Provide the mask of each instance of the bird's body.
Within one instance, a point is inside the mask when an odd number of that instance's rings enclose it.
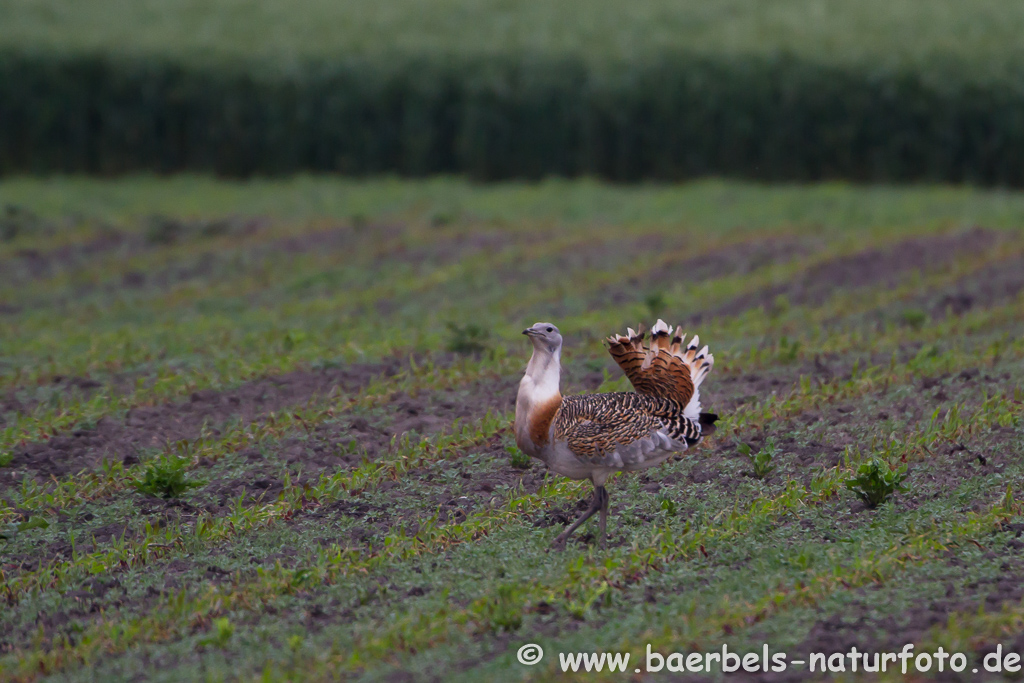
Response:
[[[561,337],[554,325],[539,323],[524,331],[533,340],[534,350],[517,394],[515,428],[517,445],[527,454],[543,461],[554,472],[573,479],[591,479],[596,489],[591,508],[555,541],[558,546],[585,520],[600,510],[602,538],[609,504],[604,484],[613,472],[642,470],[659,464],[698,443],[713,427],[716,416],[700,413],[699,385],[714,364],[706,346],[698,352],[696,336],[684,350],[679,327],[671,338],[668,326],[660,319],[653,328],[650,348],[643,347],[644,330],[609,338],[609,350],[637,391],[562,397],[559,389]]]
[[[660,463],[698,440],[700,436],[699,427],[681,415],[678,406],[666,399],[634,393],[608,393],[563,397],[552,417],[550,426],[538,443],[532,439],[519,442],[524,451],[544,461],[555,472],[573,479],[593,479],[596,485],[602,485],[612,472],[642,470]],[[544,431],[542,418],[531,422]]]

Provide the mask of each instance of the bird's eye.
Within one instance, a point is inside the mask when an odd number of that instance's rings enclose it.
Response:
[[[549,326],[549,327],[546,328],[546,331],[550,333],[551,332],[553,331],[553,328]]]

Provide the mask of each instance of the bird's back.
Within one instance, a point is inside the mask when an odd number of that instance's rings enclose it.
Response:
[[[684,349],[682,332],[678,329],[672,336],[667,325],[660,319],[652,329],[650,347],[643,346],[643,329],[636,333],[630,328],[628,336],[618,335],[609,339],[609,350],[637,391],[564,397],[554,420],[552,449],[559,452],[566,469],[578,470],[575,463],[567,462],[570,457],[585,466],[623,470],[642,469],[657,464],[697,443],[714,429],[715,416],[700,413],[699,386],[714,364],[706,346],[699,350],[697,336]]]
[[[699,441],[701,434],[701,425],[683,415],[683,407],[673,400],[641,394],[624,392],[564,397],[554,423],[554,446],[564,448],[582,463],[619,469],[637,469],[651,466]]]

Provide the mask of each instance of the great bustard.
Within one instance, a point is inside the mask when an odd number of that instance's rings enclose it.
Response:
[[[613,393],[561,396],[559,388],[562,338],[556,326],[539,322],[522,332],[531,339],[534,350],[518,389],[515,420],[516,443],[523,452],[544,462],[550,470],[573,479],[592,479],[595,489],[589,509],[555,539],[554,547],[563,547],[568,536],[596,512],[600,512],[600,544],[604,544],[609,498],[604,483],[616,471],[635,471],[652,467],[700,442],[702,438],[715,430],[716,415],[700,412],[699,386],[714,364],[706,346],[698,350],[699,340],[696,336],[683,348],[684,336],[678,326],[673,334],[660,318],[652,329],[650,347],[643,347],[643,326],[636,332],[629,328],[627,336],[618,335],[608,338],[609,352],[632,383],[636,393]]]

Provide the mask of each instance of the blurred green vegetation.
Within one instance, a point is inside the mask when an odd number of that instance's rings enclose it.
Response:
[[[491,0],[395,0],[385,3],[333,2],[329,0],[236,0],[213,2],[190,0],[138,0],[128,3],[111,0],[0,0],[0,49],[161,57],[205,63],[209,60],[257,62],[286,74],[306,59],[359,55],[442,55],[478,57],[510,54],[526,58],[575,57],[591,63],[632,62],[682,49],[702,55],[790,55],[830,64],[868,63],[930,65],[935,58],[984,65],[980,78],[997,69],[1017,70],[1024,55],[1024,7],[999,0],[865,0],[857,3],[840,0],[723,0],[719,2],[647,0],[625,3],[609,0],[560,2]]]
[[[201,175],[181,175],[169,178],[141,175],[114,180],[75,176],[41,178],[13,177],[0,180],[0,202],[47,217],[79,216],[127,222],[155,214],[186,217],[238,215],[294,219],[338,219],[351,221],[356,229],[384,221],[399,220],[428,224],[438,213],[456,214],[459,223],[492,223],[507,229],[520,222],[585,227],[634,224],[688,227],[711,231],[734,230],[742,231],[784,225],[828,231],[915,226],[920,228],[965,227],[978,224],[988,227],[1018,227],[1024,223],[1024,196],[1017,192],[934,185],[903,187],[841,183],[775,185],[710,179],[680,184],[649,183],[626,187],[589,179],[479,184],[451,176],[412,181],[397,178],[355,179],[321,175],[301,175],[286,179],[225,180]]]
[[[847,179],[881,181],[927,180],[1009,186],[1024,185],[1019,159],[1024,149],[1024,9],[1004,2],[788,0],[768,3],[744,0],[721,2],[558,3],[455,0],[399,3],[153,2],[130,3],[5,0],[0,3],[0,173],[35,172],[209,171],[234,176],[320,171],[354,174],[466,174],[478,179],[589,175],[619,180],[692,178],[711,174],[775,180]]]

